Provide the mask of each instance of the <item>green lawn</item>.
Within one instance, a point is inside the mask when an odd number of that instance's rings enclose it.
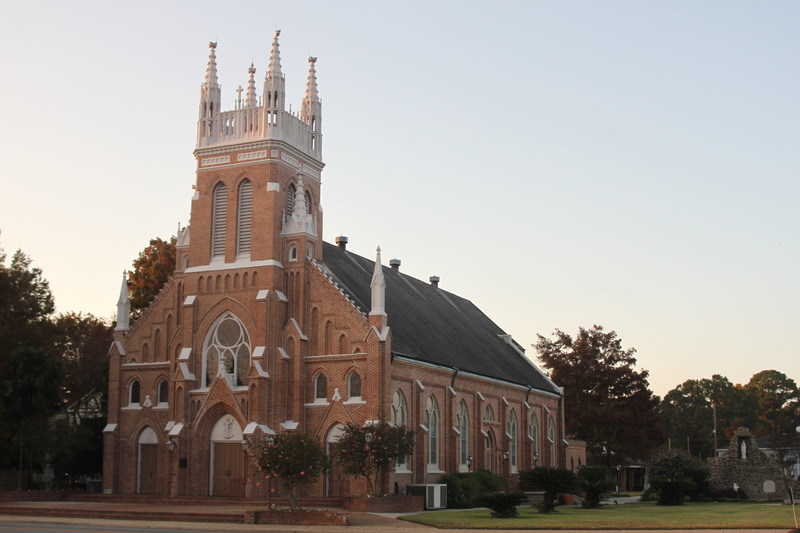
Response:
[[[690,503],[680,506],[659,506],[652,502],[605,506],[601,509],[589,510],[576,506],[558,506],[557,513],[546,515],[538,514],[535,508],[525,506],[520,508],[520,517],[512,519],[490,518],[490,511],[486,509],[440,512],[433,511],[401,517],[403,519],[438,528],[500,529],[675,529],[679,528],[694,529],[756,529],[760,528],[787,529],[794,527],[794,520],[791,506],[775,503]]]

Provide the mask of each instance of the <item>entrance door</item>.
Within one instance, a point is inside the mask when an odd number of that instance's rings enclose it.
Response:
[[[140,444],[139,449],[139,494],[155,494],[157,487],[157,468],[158,446],[155,444]]]
[[[341,468],[334,459],[337,450],[339,438],[343,433],[345,427],[341,424],[335,424],[329,431],[326,438],[326,451],[331,461],[331,468],[327,471],[325,479],[325,495],[329,497],[340,497],[349,494],[349,480],[341,473]]]
[[[244,462],[242,449],[240,443],[214,443],[213,488],[213,496],[244,496]]]

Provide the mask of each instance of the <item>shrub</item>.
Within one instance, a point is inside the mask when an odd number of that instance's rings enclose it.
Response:
[[[532,469],[521,472],[521,486],[523,490],[542,490],[545,494],[538,508],[539,513],[548,513],[554,511],[556,497],[560,493],[571,493],[577,489],[577,478],[574,473],[565,468],[544,467],[540,466]]]
[[[653,458],[648,466],[651,486],[657,493],[657,504],[662,505],[681,505],[688,499],[696,497],[701,493],[706,491],[708,487],[708,472],[698,460],[681,451],[669,450],[658,454]]]
[[[500,491],[505,487],[505,480],[500,476],[492,473],[487,470],[477,470],[479,471],[468,473],[460,473],[448,474],[441,477],[438,482],[447,484],[448,508],[468,508],[477,506],[476,500],[484,495]]]
[[[585,508],[599,508],[602,497],[615,489],[615,484],[607,480],[608,469],[602,466],[589,466],[583,465],[578,470],[578,485],[583,494],[583,501],[582,506]]]
[[[511,492],[509,493],[501,493],[487,494],[479,498],[476,503],[481,506],[491,509],[491,516],[497,518],[515,518],[519,515],[517,507],[527,499],[524,494],[520,492]]]

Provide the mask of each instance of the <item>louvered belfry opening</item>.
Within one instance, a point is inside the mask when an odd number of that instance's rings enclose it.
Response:
[[[252,210],[253,188],[252,184],[248,179],[241,183],[239,190],[238,207],[237,242],[237,257],[245,256],[249,256],[251,249],[252,225]]]
[[[212,258],[220,257],[224,257],[225,253],[226,230],[227,208],[227,187],[222,183],[218,183],[214,190],[213,199],[212,247]]]

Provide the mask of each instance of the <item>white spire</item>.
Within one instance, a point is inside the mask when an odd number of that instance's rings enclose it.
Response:
[[[371,283],[372,299],[372,308],[369,315],[385,315],[385,289],[386,285],[381,262],[381,250],[379,246],[376,251],[376,258],[374,271]]]
[[[217,44],[216,42],[210,42],[209,45],[210,52],[206,72],[204,84],[205,88],[214,88],[218,87],[217,68],[215,52]]]
[[[117,324],[115,330],[118,331],[129,331],[130,327],[129,326],[130,304],[128,293],[127,273],[123,270],[122,282],[119,299],[117,303]]]
[[[268,68],[265,79],[263,93],[264,107],[268,109],[273,109],[283,110],[285,106],[285,78],[281,68],[279,41],[280,30],[276,30],[274,35]]]
[[[249,78],[248,85],[246,95],[245,103],[245,107],[257,107],[257,97],[255,83],[255,76],[256,70],[252,62],[249,69],[248,68]]]
[[[315,64],[318,58],[314,57],[309,57],[309,70],[305,96],[302,103],[301,116],[301,120],[308,123],[315,119],[318,119],[318,108],[319,102]]]

